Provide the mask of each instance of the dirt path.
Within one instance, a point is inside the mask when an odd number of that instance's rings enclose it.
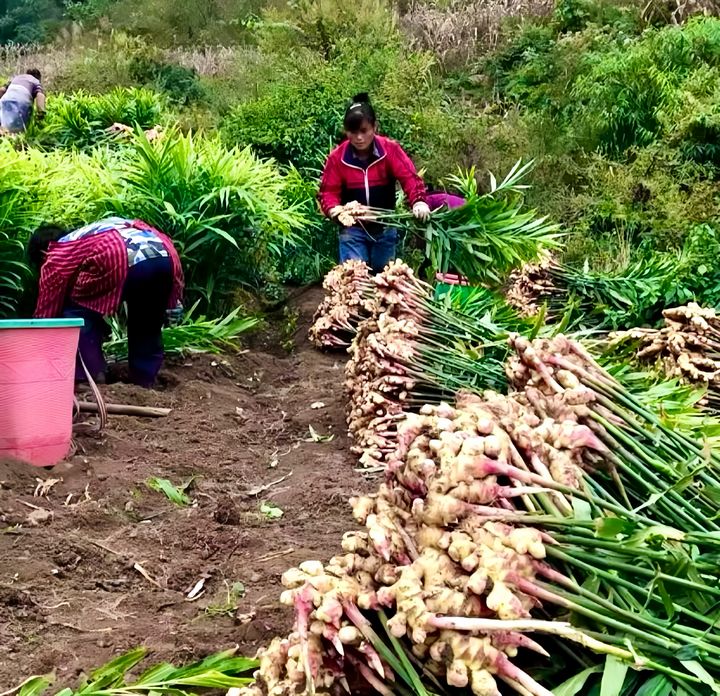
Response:
[[[318,289],[304,294],[296,304],[301,315],[291,355],[274,348],[255,347],[243,355],[223,359],[203,356],[169,367],[171,386],[151,393],[120,384],[105,388],[108,401],[172,407],[170,417],[154,420],[115,416],[101,440],[81,439],[85,451],[49,472],[15,464],[0,464],[0,693],[32,674],[56,671],[58,685],[74,685],[80,672],[102,664],[121,651],[143,644],[152,651],[152,659],[187,660],[238,644],[248,655],[271,635],[288,630],[292,616],[278,601],[281,572],[307,558],[325,559],[338,552],[341,533],[354,527],[346,498],[370,487],[355,470],[345,434],[342,391],[343,358],[316,353],[304,339],[309,319],[320,298]],[[145,485],[152,476],[166,478],[177,484],[196,476],[189,492],[196,504],[181,509]],[[36,478],[60,479],[45,497],[35,497]],[[259,511],[264,500],[284,511],[281,519],[270,520]],[[335,435],[331,442],[307,442],[311,424],[318,433]],[[190,589],[204,578],[204,592],[195,602],[185,599]],[[244,596],[228,602],[228,588],[242,582]],[[252,490],[286,476],[261,494]],[[313,402],[324,402],[325,408],[311,409]]]

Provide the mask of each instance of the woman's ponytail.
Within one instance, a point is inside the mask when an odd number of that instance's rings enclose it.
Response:
[[[351,103],[345,112],[344,121],[344,130],[351,132],[355,132],[359,130],[364,120],[367,121],[370,125],[374,127],[376,123],[376,115],[373,106],[371,105],[368,93],[358,93],[353,98]]]

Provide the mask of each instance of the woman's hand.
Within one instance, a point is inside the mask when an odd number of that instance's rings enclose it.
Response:
[[[347,211],[346,206],[340,205],[332,208],[329,212],[330,218],[345,227],[352,227],[355,223],[355,218]]]
[[[423,201],[418,201],[413,205],[412,212],[413,216],[417,219],[423,222],[427,222],[429,220],[431,213],[430,209],[427,203]]]
[[[355,201],[346,204],[333,207],[329,212],[330,218],[337,221],[345,227],[350,227],[356,224],[357,221],[370,221],[375,219],[374,215],[368,207]]]
[[[178,326],[182,321],[184,317],[184,308],[181,302],[178,301],[175,308],[166,310],[166,326],[171,327]]]
[[[328,215],[330,219],[341,224],[345,225],[343,213],[346,211],[343,205],[337,205],[332,208],[328,211]]]

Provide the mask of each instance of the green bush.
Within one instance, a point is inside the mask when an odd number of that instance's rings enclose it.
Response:
[[[58,151],[47,153],[33,148],[16,149],[8,141],[0,143],[0,314],[10,314],[21,305],[28,311],[32,310],[31,301],[22,301],[25,295],[32,297],[34,286],[25,256],[25,245],[30,234],[37,226],[47,223],[70,227],[101,217],[105,211],[103,200],[112,195],[114,188],[113,160],[109,155],[102,159],[98,156]]]
[[[600,55],[589,53],[581,62],[584,69],[569,91],[569,101],[565,118],[588,150],[597,147],[610,154],[621,155],[631,147],[648,145],[665,135],[672,127],[683,104],[683,97],[689,83],[693,84],[695,71],[717,67],[720,57],[720,20],[713,18],[692,19],[684,26],[649,30],[637,41],[628,45],[617,45]]]
[[[545,94],[559,73],[558,58],[554,55],[557,51],[557,31],[551,26],[530,24],[516,35],[494,55],[488,58],[484,67],[493,80],[493,91],[497,91],[501,97],[521,104],[526,108],[548,108],[552,103]]]
[[[501,97],[534,112],[533,117],[551,116],[565,131],[568,141],[587,151],[599,150],[614,157],[623,156],[632,148],[646,146],[666,136],[672,129],[690,94],[701,103],[715,103],[716,68],[720,59],[720,20],[713,18],[693,18],[684,25],[648,29],[639,36],[631,23],[592,24],[585,14],[601,12],[603,5],[589,0],[566,0],[557,6],[553,23],[527,25],[487,62],[487,68]]]
[[[433,60],[428,54],[407,52],[399,43],[396,35],[390,34],[383,46],[372,48],[365,45],[365,39],[337,39],[333,45],[333,60],[311,59],[301,60],[284,75],[263,85],[261,93],[242,102],[223,119],[221,132],[228,145],[250,146],[264,156],[273,157],[283,164],[291,164],[308,173],[321,168],[330,149],[342,139],[342,118],[351,98],[356,92],[369,91],[377,113],[380,132],[399,141],[418,164],[436,178],[454,171],[458,165],[472,165],[482,130],[476,108],[466,101],[449,102],[433,78]]]
[[[106,130],[115,123],[147,129],[164,121],[167,112],[163,97],[152,91],[136,88],[117,88],[107,94],[93,95],[81,91],[69,96],[55,94],[48,102],[48,110],[44,125],[35,132],[29,132],[31,138],[35,136],[38,143],[46,146],[81,149],[108,142],[114,137]]]
[[[14,238],[24,243],[32,230],[45,222],[69,227],[83,224],[108,211],[106,199],[113,195],[117,183],[118,157],[110,151],[97,151],[89,154],[59,150],[44,152],[35,148],[16,149],[7,141],[0,144],[0,229],[8,232]]]
[[[3,3],[0,19],[0,44],[17,43],[26,44],[43,42],[54,26],[62,16],[63,12],[62,3],[57,0],[17,0]]]
[[[133,146],[122,152],[118,193],[108,201],[118,214],[142,219],[166,232],[175,242],[183,259],[189,296],[198,297],[218,311],[227,309],[224,304],[234,288],[241,285],[257,287],[265,280],[285,247],[296,240],[296,232],[305,222],[301,213],[295,206],[288,206],[284,196],[284,181],[274,163],[258,159],[249,149],[226,149],[219,140],[180,134],[173,130],[153,144],[142,135],[138,136]]]
[[[131,61],[129,70],[131,78],[140,84],[146,84],[165,94],[176,104],[185,105],[198,101],[203,98],[204,94],[197,72],[193,69],[147,57],[136,56]]]
[[[111,25],[134,35],[141,36],[148,42],[160,47],[172,47],[180,45],[223,45],[252,41],[252,30],[248,26],[248,21],[264,3],[260,0],[226,0],[222,2],[179,2],[175,0],[113,0],[104,13]]]
[[[250,146],[262,156],[273,157],[284,164],[292,164],[305,170],[321,166],[328,151],[340,139],[343,110],[346,98],[338,87],[308,84],[278,84],[271,94],[257,100],[245,102],[234,109],[225,119],[222,126],[223,139],[230,145]]]
[[[602,2],[568,0],[559,4],[550,20],[525,25],[482,66],[492,78],[490,93],[500,96],[499,113],[488,118],[485,141],[486,160],[494,170],[508,166],[520,152],[537,160],[528,202],[565,224],[568,230],[566,260],[581,262],[586,259],[608,270],[616,266],[619,250],[636,248],[681,249],[690,230],[720,216],[716,185],[720,166],[718,102],[720,95],[720,19],[698,16],[681,25],[651,27],[641,31],[640,9],[619,4],[620,16],[602,23],[597,18],[612,11]]]
[[[318,186],[319,170],[310,176],[304,176],[298,169],[290,168],[286,173],[283,197],[289,207],[299,210],[303,215],[305,223],[297,233],[297,241],[292,245],[286,246],[277,263],[277,280],[286,284],[303,285],[320,281],[328,270],[336,264],[337,255],[338,233],[337,225],[327,220],[320,212],[316,200]]]
[[[23,250],[29,234],[40,224],[55,224],[71,229],[111,214],[143,219],[169,234],[179,249],[186,274],[188,301],[200,300],[203,307],[219,313],[226,311],[237,286],[256,289],[269,281],[276,282],[281,259],[291,259],[290,246],[295,245],[295,265],[302,270],[302,256],[313,241],[301,245],[298,234],[307,224],[304,214],[310,200],[297,188],[303,182],[290,176],[286,180],[272,162],[260,160],[250,150],[226,149],[217,139],[186,135],[170,129],[160,140],[151,143],[141,134],[130,138],[122,149],[97,148],[89,153],[59,149],[45,152],[33,147],[17,150],[8,141],[0,144],[0,313],[7,313],[18,306],[24,289],[32,295],[34,284],[30,284]],[[32,310],[31,300],[22,303],[26,311]]]
[[[130,65],[135,56],[147,50],[143,42],[137,38],[129,36],[122,30],[115,30],[110,35],[93,33],[81,34],[62,45],[63,55],[57,66],[53,65],[51,75],[48,70],[43,70],[43,79],[49,98],[59,93],[71,94],[80,91],[92,94],[103,94],[119,87],[127,87],[140,86],[133,83],[130,73]]]
[[[641,23],[637,5],[632,3],[602,0],[558,0],[555,5],[554,11],[552,16],[553,24],[560,32],[576,32],[581,31],[592,24],[599,26],[612,26],[617,29],[635,33],[641,29]]]
[[[707,72],[712,78],[714,89],[710,91],[708,96],[704,95],[698,97],[688,92],[683,93],[684,103],[669,131],[668,144],[678,149],[683,158],[693,163],[707,167],[708,172],[712,171],[715,179],[720,171],[720,70],[713,69]]]
[[[113,0],[64,0],[65,14],[68,19],[78,22],[86,22],[96,20],[103,16],[109,8]]]
[[[339,40],[334,44],[332,60],[327,61],[314,55],[307,56],[306,60],[286,69],[287,73],[264,85],[260,94],[239,104],[224,120],[222,131],[226,142],[242,146],[251,145],[259,153],[305,170],[320,168],[329,149],[341,140],[343,114],[352,96],[359,91],[368,91],[375,103],[382,132],[405,142],[412,131],[413,102],[428,103],[428,89],[424,81],[429,65],[420,61],[418,56],[407,58],[400,53],[399,47],[390,42],[371,51],[362,40]],[[403,82],[401,91],[396,77],[398,73],[407,76],[415,90],[414,101],[406,102],[406,86]]]
[[[21,297],[30,277],[30,270],[28,265],[23,259],[23,246],[19,240],[11,238],[8,233],[0,231],[0,319],[13,316],[17,309]]]

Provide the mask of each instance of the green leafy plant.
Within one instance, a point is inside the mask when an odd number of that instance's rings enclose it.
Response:
[[[42,127],[30,132],[29,136],[32,141],[33,134],[38,142],[44,146],[82,149],[96,145],[121,140],[125,134],[111,134],[107,129],[116,123],[148,129],[165,121],[166,117],[166,107],[164,98],[156,92],[145,89],[133,88],[117,88],[106,94],[93,95],[80,91],[69,96],[58,95],[48,102],[48,113]]]
[[[0,231],[0,318],[13,315],[16,309],[24,287],[30,275],[29,267],[23,261],[24,248],[19,240],[10,238],[6,232]]]
[[[512,162],[518,149],[536,157],[537,164],[527,200],[562,223],[569,232],[567,260],[576,263],[615,260],[617,238],[625,234],[635,248],[641,241],[651,249],[680,248],[689,230],[718,216],[718,203],[712,191],[718,177],[716,123],[720,22],[714,17],[695,17],[668,25],[660,20],[648,28],[642,12],[634,4],[568,0],[558,4],[552,17],[525,22],[482,66],[491,83],[484,96],[500,101],[498,119],[492,119],[491,138],[485,149],[489,161]]]
[[[151,489],[164,494],[170,501],[179,506],[186,506],[192,504],[192,499],[185,493],[194,481],[194,477],[192,477],[177,487],[169,479],[153,477],[146,481],[146,485]]]
[[[263,502],[260,506],[260,512],[266,519],[271,520],[280,519],[284,515],[284,511],[278,506],[272,503],[268,502]]]
[[[244,686],[253,680],[247,676],[258,665],[257,661],[236,655],[234,649],[211,655],[196,663],[180,667],[165,662],[149,667],[139,677],[131,677],[127,674],[145,659],[148,651],[144,648],[135,648],[91,672],[76,689],[66,688],[57,692],[54,696],[120,696],[129,694],[148,695],[161,693],[185,696],[196,693],[198,689],[227,689]],[[54,681],[51,675],[30,677],[7,694],[15,693],[19,696],[42,696]]]
[[[262,320],[255,316],[240,316],[240,307],[236,308],[224,317],[216,319],[209,319],[203,316],[194,317],[197,303],[187,313],[180,325],[163,328],[163,337],[164,351],[168,354],[181,354],[194,352],[207,353],[216,353],[237,350],[240,336],[260,325]],[[112,333],[110,341],[104,347],[106,352],[119,360],[127,358],[127,337],[125,325],[117,319],[110,320]]]
[[[288,352],[292,352],[294,345],[294,338],[297,331],[299,318],[299,313],[297,309],[292,309],[287,305],[283,310],[283,320],[280,339],[282,348]]]
[[[297,232],[295,245],[284,247],[277,262],[276,268],[278,277],[282,282],[303,285],[319,281],[335,264],[338,243],[337,226],[326,218],[319,210],[316,200],[320,170],[310,170],[304,173],[291,165],[284,173],[284,182],[283,197],[289,207],[299,209],[306,222]]]
[[[720,301],[720,275],[713,260],[720,252],[720,238],[712,225],[701,225],[692,229],[681,250],[658,251],[646,244],[632,250],[632,256],[623,263],[619,262],[609,270],[593,268],[587,261],[580,266],[563,263],[552,263],[546,268],[547,278],[554,284],[539,300],[545,303],[551,315],[556,318],[561,316],[586,328],[618,329],[653,324],[661,320],[663,309],[684,304],[691,300],[715,307]]]
[[[520,193],[528,187],[521,181],[532,166],[532,161],[523,165],[519,160],[499,184],[491,173],[490,192],[480,193],[474,169],[460,176],[449,177],[449,183],[464,196],[466,203],[459,208],[442,210],[433,214],[428,223],[417,224],[409,214],[389,214],[377,211],[379,219],[406,229],[425,241],[425,255],[430,261],[433,269],[443,273],[453,269],[473,282],[500,284],[509,272],[523,263],[536,259],[543,249],[556,248],[559,244],[559,226],[537,215],[535,211],[525,209]]]
[[[158,141],[150,142],[142,133],[138,134],[133,147],[124,151],[121,169],[121,187],[118,195],[108,202],[120,214],[143,219],[171,236],[182,256],[187,286],[194,299],[201,298],[206,306],[212,304],[221,310],[230,290],[239,284],[258,286],[284,247],[295,242],[295,231],[305,222],[302,214],[295,208],[287,206],[283,198],[283,180],[274,163],[258,159],[249,149],[226,149],[218,139],[179,134],[174,128]]]
[[[198,101],[203,97],[204,93],[196,70],[176,64],[166,62],[161,59],[142,55],[144,56],[136,56],[131,60],[129,68],[131,77],[139,82],[150,85],[156,90],[165,94],[176,104],[185,105]]]
[[[231,585],[226,581],[224,581],[225,587],[225,598],[221,603],[209,604],[205,610],[205,614],[212,617],[221,616],[232,616],[237,612],[239,601],[246,595],[246,589],[244,583],[240,581],[236,581]]]
[[[0,232],[2,239],[0,255],[5,271],[2,280],[3,312],[9,313],[17,306],[20,287],[29,283],[23,247],[30,233],[41,224],[56,224],[70,229],[111,214],[147,220],[171,236],[181,256],[186,279],[186,298],[192,302],[200,299],[204,309],[216,314],[228,313],[227,322],[203,327],[212,337],[201,349],[254,326],[256,320],[242,322],[232,311],[232,294],[240,284],[257,290],[267,280],[276,279],[279,260],[297,245],[296,233],[305,221],[302,204],[289,202],[285,195],[285,180],[274,164],[259,159],[248,150],[228,150],[216,139],[181,134],[171,129],[157,142],[151,142],[142,134],[127,138],[122,149],[98,148],[85,152],[56,149],[46,152],[32,146],[17,150],[10,142],[0,142]],[[192,342],[192,329],[185,325],[174,330],[179,342]],[[167,340],[172,344],[172,331]]]

